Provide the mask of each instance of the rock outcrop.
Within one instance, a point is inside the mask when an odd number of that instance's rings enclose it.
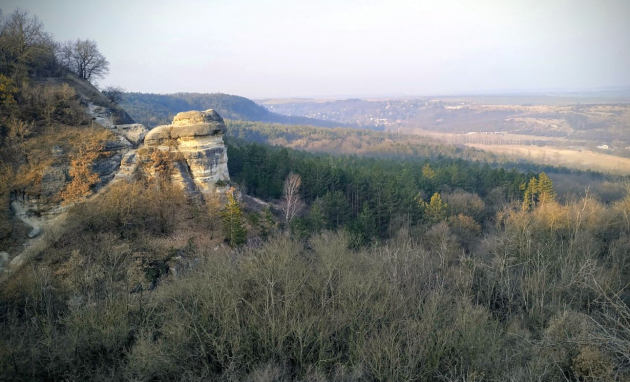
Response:
[[[136,123],[124,124],[115,124],[116,116],[116,110],[96,105],[84,97],[83,101],[87,106],[87,113],[93,118],[94,122],[106,128],[135,147],[141,144],[149,130],[144,125]]]
[[[145,126],[141,124],[133,123],[135,124],[113,125],[109,129],[116,134],[125,138],[129,142],[136,147],[143,142],[145,137],[149,130]]]
[[[171,164],[171,180],[182,187],[189,195],[206,194],[225,191],[229,178],[226,149],[223,140],[223,135],[226,131],[225,123],[216,111],[211,109],[204,111],[191,111],[179,113],[175,116],[172,124],[159,126],[148,132],[144,138],[144,145],[134,152],[129,152],[123,157],[117,179],[127,178],[137,171],[144,171],[151,175],[153,170],[140,165],[150,163],[156,152],[167,153]]]
[[[181,187],[191,198],[216,192],[221,193],[227,190],[229,178],[227,163],[227,155],[223,140],[226,127],[222,118],[214,110],[182,112],[176,115],[171,125],[159,126],[149,131],[143,124],[114,124],[114,110],[95,105],[86,98],[84,102],[88,105],[87,110],[95,122],[110,130],[114,135],[104,142],[101,154],[91,165],[91,169],[99,178],[99,182],[92,188],[97,192],[115,180],[130,179],[137,171],[151,177],[156,175],[155,161],[157,157],[166,163],[171,181]],[[42,172],[40,192],[35,195],[23,195],[12,202],[12,209],[18,218],[31,222],[32,227],[36,227],[62,214],[70,206],[60,203],[59,198],[60,194],[71,180],[70,171],[70,158],[61,146],[56,145],[51,147],[51,156],[57,159],[55,163]],[[40,229],[34,228],[29,236],[33,237],[39,235]]]

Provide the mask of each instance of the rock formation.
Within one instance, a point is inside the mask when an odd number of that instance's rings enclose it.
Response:
[[[159,126],[149,131],[143,124],[114,124],[114,111],[105,107],[98,106],[86,100],[87,110],[95,122],[111,131],[114,135],[103,143],[102,154],[92,163],[91,170],[98,175],[100,180],[94,187],[96,192],[116,180],[129,178],[138,171],[150,176],[155,176],[155,170],[152,166],[156,152],[163,153],[168,165],[172,182],[181,186],[190,197],[217,192],[221,193],[227,190],[229,179],[226,150],[222,137],[226,130],[223,119],[213,110],[184,112],[176,115],[171,125]],[[69,205],[60,204],[58,196],[71,180],[69,159],[61,146],[52,146],[51,156],[58,159],[55,164],[44,170],[41,183],[41,192],[37,195],[24,195],[12,202],[12,208],[16,216],[24,221],[35,222],[32,233],[35,237],[40,231],[34,227],[63,213]]]
[[[152,169],[139,165],[150,163],[152,157],[156,151],[168,154],[172,166],[171,178],[174,183],[178,184],[190,195],[206,194],[224,191],[229,177],[227,166],[227,155],[222,136],[227,131],[223,120],[216,111],[211,109],[206,111],[193,111],[183,112],[176,115],[171,125],[158,126],[148,132],[144,138],[144,145],[134,152],[129,152],[123,157],[117,179],[127,178],[137,171],[144,171],[151,175]]]

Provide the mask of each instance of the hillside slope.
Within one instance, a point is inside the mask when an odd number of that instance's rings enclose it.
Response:
[[[177,113],[189,110],[201,110],[214,109],[222,116],[227,119],[267,122],[286,124],[303,124],[327,127],[340,126],[339,122],[325,121],[311,118],[286,116],[271,112],[247,98],[233,95],[218,93],[209,94],[193,93],[158,94],[129,92],[124,94],[124,100],[121,105],[137,122],[149,127],[153,127],[163,124],[168,124]]]

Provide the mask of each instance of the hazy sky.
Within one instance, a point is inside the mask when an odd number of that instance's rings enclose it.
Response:
[[[101,51],[110,60],[110,75],[100,83],[118,85],[129,91],[165,93],[183,91],[231,93],[248,97],[422,95],[505,90],[570,89],[630,85],[630,0],[535,0],[463,1],[448,0],[414,1],[324,0],[312,1],[290,0],[269,1],[85,0],[1,0],[0,7],[6,14],[19,7],[37,15],[57,40],[88,38],[96,40]]]

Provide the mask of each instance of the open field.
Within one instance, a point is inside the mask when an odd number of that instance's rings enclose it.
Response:
[[[630,175],[630,159],[607,155],[586,150],[578,150],[564,149],[546,146],[541,147],[537,146],[515,145],[500,145],[480,144],[468,143],[467,146],[484,150],[501,155],[505,155],[538,163],[551,165],[562,166],[608,172],[621,175]]]
[[[301,99],[288,102],[280,100],[267,100],[261,103],[272,112],[290,116],[299,116],[345,124],[350,126],[373,128],[404,132],[417,129],[438,133],[514,135],[521,136],[523,140],[534,140],[538,142],[512,143],[546,145],[537,141],[560,138],[567,141],[560,147],[591,145],[588,149],[593,150],[597,146],[607,145],[619,152],[630,150],[630,92],[611,93],[588,93],[572,95],[482,96],[379,100],[355,99],[329,101]]]
[[[389,130],[407,134],[418,135],[441,140],[453,144],[475,144],[498,145],[523,145],[552,146],[557,147],[584,146],[589,142],[582,140],[572,140],[561,137],[554,137],[507,133],[470,132],[465,134],[459,133],[443,133],[417,128],[410,129],[401,128]]]

